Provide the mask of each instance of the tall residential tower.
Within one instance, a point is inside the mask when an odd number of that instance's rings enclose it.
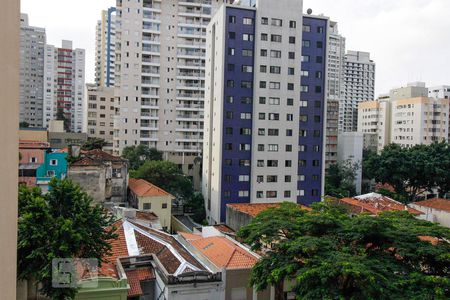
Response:
[[[107,10],[103,10],[101,14],[101,20],[97,21],[96,32],[96,47],[95,70],[95,82],[97,86],[107,87],[114,86],[115,78],[115,30],[116,18],[115,16],[116,8],[112,7]]]

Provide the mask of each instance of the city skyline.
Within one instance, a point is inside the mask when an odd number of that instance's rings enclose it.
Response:
[[[314,15],[324,14],[339,23],[339,31],[347,40],[346,49],[371,52],[371,56],[377,63],[377,69],[375,89],[375,97],[387,90],[402,86],[407,82],[416,81],[425,81],[432,85],[444,85],[443,78],[450,78],[450,68],[441,62],[450,62],[450,52],[447,51],[450,42],[438,36],[450,29],[450,19],[446,18],[446,12],[450,10],[450,2],[443,0],[400,0],[395,2],[383,0],[358,1],[340,0],[324,0],[320,1],[304,0],[304,13],[307,8],[312,8]],[[38,1],[22,0],[21,13],[28,13],[31,26],[45,27],[47,34],[47,44],[59,44],[62,39],[71,39],[78,48],[86,49],[86,82],[94,82],[95,72],[95,28],[97,20],[101,18],[101,11],[115,5],[115,0],[99,0],[94,2],[85,0],[78,1],[79,6],[71,7],[71,15],[65,11],[66,5],[60,5],[64,1],[48,0]],[[80,23],[80,15],[84,16]],[[86,9],[87,3],[91,9]],[[433,55],[423,55],[424,52]],[[47,9],[52,6],[52,10]]]

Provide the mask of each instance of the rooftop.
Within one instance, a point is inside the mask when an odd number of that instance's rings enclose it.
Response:
[[[50,148],[50,144],[47,142],[38,141],[24,140],[20,140],[19,143],[19,149],[46,149]]]
[[[247,214],[253,217],[257,216],[257,215],[263,211],[268,209],[269,208],[277,208],[279,207],[281,203],[246,203],[242,204],[227,204],[227,206],[234,210]],[[299,204],[300,208],[307,210],[311,210],[311,208],[304,206]]]
[[[431,199],[415,202],[413,204],[420,206],[428,207],[436,209],[445,211],[450,212],[450,200],[448,199],[438,198],[435,198]]]
[[[156,277],[154,273],[154,269],[152,267],[148,266],[149,267],[143,267],[136,269],[131,269],[125,270],[126,275],[128,280],[128,284],[130,285],[130,289],[128,291],[128,297],[133,297],[142,295],[143,293],[141,286],[141,281],[145,281],[153,279],[157,278]]]
[[[101,165],[106,162],[126,162],[126,160],[118,156],[114,156],[110,154],[99,149],[93,149],[95,150],[85,151],[81,151],[81,153],[77,160],[76,160],[70,165],[73,166],[92,166],[97,165],[95,166]]]
[[[350,207],[351,211],[356,214],[361,213],[370,213],[376,215],[382,212],[387,211],[404,211],[406,210],[410,213],[416,215],[422,214],[421,212],[415,209],[409,207],[395,200],[383,195],[375,193],[369,193],[363,195],[352,197],[354,198],[343,198],[338,200],[338,202]]]
[[[164,190],[151,183],[147,181],[142,179],[138,179],[130,178],[129,181],[129,187],[132,192],[138,196],[143,197],[169,196],[173,197],[173,196]]]

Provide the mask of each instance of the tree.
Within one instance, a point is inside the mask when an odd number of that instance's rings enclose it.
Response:
[[[178,198],[184,199],[186,202],[193,194],[193,186],[191,180],[183,174],[176,164],[168,161],[162,161],[148,160],[135,171],[131,172],[131,177],[146,180],[157,186],[162,188]]]
[[[64,129],[66,132],[70,132],[70,119],[68,119],[64,112],[64,109],[62,108],[58,108],[57,110],[56,119],[62,121],[63,121]]]
[[[386,183],[394,187],[396,193],[408,203],[416,200],[418,196],[437,187],[441,195],[447,193],[450,189],[450,148],[447,143],[442,142],[429,145],[418,145],[408,148],[401,147],[400,145],[394,144],[389,145],[384,148],[379,155],[372,155],[364,160],[364,172],[366,176],[374,178],[377,182]]]
[[[203,223],[206,217],[205,205],[204,204],[204,199],[201,193],[195,193],[186,201],[185,205],[186,207],[191,209],[193,213],[192,218],[195,222],[199,223]]]
[[[92,204],[92,198],[69,180],[58,180],[54,179],[49,183],[50,189],[47,194],[42,194],[41,190],[37,188],[30,189],[24,186],[20,187],[19,196],[18,247],[18,280],[25,280],[33,279],[42,284],[41,293],[54,299],[74,299],[77,289],[62,288],[52,288],[52,258],[95,258],[102,262],[102,258],[108,254],[111,248],[108,241],[116,237],[113,226],[106,228],[112,224],[113,220],[101,206]]]
[[[314,205],[311,212],[300,209],[298,205],[284,202],[279,208],[272,208],[262,212],[238,232],[238,236],[251,246],[252,250],[265,252],[262,257],[252,270],[250,282],[260,292],[269,286],[279,286],[286,280],[292,283],[298,299],[448,299],[450,295],[450,230],[429,222],[417,219],[407,212],[386,212],[376,217],[363,214],[352,217],[339,205],[326,202]],[[440,239],[439,243],[434,245],[428,241],[424,241],[422,236],[436,237]]]
[[[29,128],[30,124],[27,122],[24,121],[19,123],[19,128]]]
[[[98,138],[92,137],[94,138],[88,138],[88,140],[83,144],[82,149],[85,150],[90,150],[99,149],[101,150],[105,145],[106,147],[107,143],[104,139]]]
[[[162,153],[155,148],[149,148],[148,146],[140,144],[142,145],[135,146],[125,147],[122,153],[122,157],[126,159],[130,162],[130,169],[136,170],[143,165],[145,161],[150,160],[157,161],[161,161],[163,158]]]
[[[340,198],[354,196],[356,193],[355,182],[356,172],[359,168],[359,165],[350,161],[345,161],[347,162],[332,164],[329,168],[325,180],[325,194],[331,196]]]

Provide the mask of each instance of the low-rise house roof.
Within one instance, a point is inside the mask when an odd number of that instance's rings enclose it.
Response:
[[[80,155],[75,161],[71,163],[71,166],[98,166],[104,164],[108,162],[116,162],[123,163],[127,162],[127,160],[122,158],[122,157],[112,155],[99,149],[93,149],[95,150],[85,151],[81,151]]]
[[[434,199],[430,199],[416,202],[412,203],[413,204],[420,206],[428,207],[436,209],[441,210],[448,212],[450,212],[450,201],[449,199],[437,198],[432,198]]]
[[[143,197],[149,197],[166,196],[170,196],[174,198],[175,197],[161,188],[147,181],[142,179],[137,179],[131,178],[130,177],[128,186],[131,191],[138,196]]]
[[[363,213],[368,213],[372,214],[377,215],[385,211],[407,211],[412,214],[419,215],[423,213],[415,209],[409,207],[393,199],[383,195],[375,193],[369,193],[363,195],[357,196],[350,198],[343,198],[338,200],[338,202],[350,208],[351,212],[356,214]]]
[[[24,140],[20,140],[19,143],[19,149],[46,149],[50,148],[50,144],[47,142],[38,141]]]
[[[232,204],[228,204],[226,205],[234,210],[244,213],[253,217],[255,217],[260,213],[265,210],[269,208],[279,208],[281,203],[247,203],[239,204],[236,203]],[[304,206],[299,204],[299,205],[302,209],[311,210],[311,208]]]

